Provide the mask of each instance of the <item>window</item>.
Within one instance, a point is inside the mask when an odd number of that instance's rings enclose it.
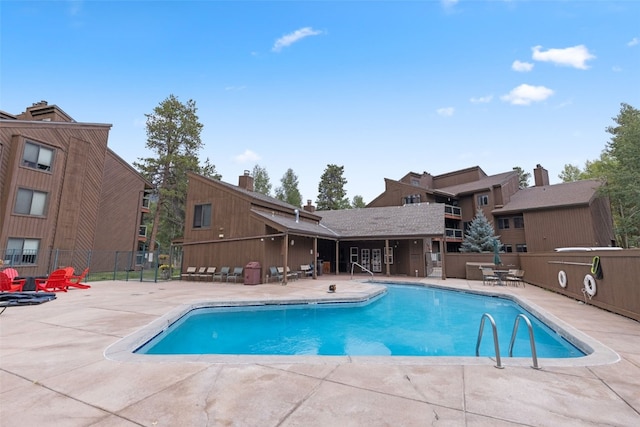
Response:
[[[527,245],[525,244],[517,244],[516,247],[516,252],[527,252]]]
[[[510,218],[498,218],[497,220],[499,229],[508,229],[510,228],[509,219]]]
[[[31,239],[9,238],[8,241],[4,260],[5,264],[14,265],[31,265],[36,263],[37,255],[38,254],[39,240]]]
[[[415,195],[410,195],[403,197],[403,204],[409,204],[420,203],[421,199],[421,196],[418,194],[413,194]]]
[[[193,228],[205,228],[211,226],[211,204],[202,204],[198,205],[195,205],[194,213]]]
[[[478,201],[478,206],[485,206],[489,204],[489,199],[488,195],[479,195],[477,199]]]
[[[53,150],[37,144],[26,141],[23,156],[23,166],[44,171],[51,171],[54,152]]]
[[[16,202],[14,208],[14,213],[19,214],[39,216],[44,216],[47,202],[47,193],[38,191],[21,188],[19,188],[17,194]]]
[[[522,216],[517,216],[513,218],[514,224],[514,228],[524,228],[524,220]]]
[[[384,263],[387,264],[393,264],[394,262],[394,256],[393,247],[385,247],[384,259]]]
[[[502,251],[506,253],[511,253],[513,252],[513,248],[512,245],[508,244],[503,244],[501,250]]]

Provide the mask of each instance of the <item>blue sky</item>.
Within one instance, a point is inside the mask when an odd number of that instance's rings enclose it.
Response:
[[[409,171],[439,174],[477,165],[491,175],[519,166],[530,173],[537,163],[548,169],[553,184],[567,162],[583,167],[586,160],[597,159],[610,137],[605,131],[619,111],[622,101],[640,109],[640,1],[482,1],[478,0],[418,1],[14,1],[0,1],[0,109],[17,115],[39,99],[57,105],[78,121],[113,124],[108,145],[129,163],[150,154],[146,149],[145,116],[172,93],[184,102],[194,99],[203,128],[201,157],[208,157],[226,182],[237,184],[237,177],[257,164],[268,170],[274,190],[289,167],[297,174],[302,197],[316,202],[319,179],[328,164],[344,165],[349,199],[360,194],[367,203],[384,191],[384,178],[399,179]]]

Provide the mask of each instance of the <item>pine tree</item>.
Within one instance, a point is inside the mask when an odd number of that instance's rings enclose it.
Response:
[[[473,252],[494,251],[494,242],[498,241],[498,246],[502,246],[497,236],[495,236],[495,231],[482,211],[483,210],[478,209],[477,213],[472,221],[468,230],[465,234],[463,242],[461,246],[461,252]]]

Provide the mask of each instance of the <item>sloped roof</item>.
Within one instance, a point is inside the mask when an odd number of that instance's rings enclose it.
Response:
[[[298,234],[309,236],[314,236],[330,238],[337,238],[339,237],[337,233],[318,222],[307,221],[303,220],[296,221],[294,216],[292,217],[265,212],[252,209],[252,214],[256,215],[275,228],[281,231],[292,232]]]
[[[552,208],[565,207],[583,205],[589,205],[597,194],[597,190],[603,184],[597,180],[582,180],[573,182],[557,184],[545,186],[539,186],[522,189],[513,195],[508,203],[504,207],[492,210],[492,214],[499,215],[504,213],[521,212],[529,210],[540,210]]]
[[[315,211],[318,215],[322,217],[321,224],[334,231],[342,238],[393,237],[403,237],[433,235],[442,235],[444,231],[444,205],[435,203],[424,203],[399,206],[323,211]]]
[[[448,193],[458,196],[464,194],[473,193],[479,191],[491,189],[495,186],[503,184],[509,180],[513,175],[518,173],[514,171],[488,176],[479,180],[462,184],[442,188],[438,188],[437,191]]]

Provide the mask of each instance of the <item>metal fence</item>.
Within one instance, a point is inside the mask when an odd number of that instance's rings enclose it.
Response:
[[[175,279],[180,277],[180,269],[182,262],[182,251],[171,247],[168,253],[157,250],[153,252],[145,251],[109,251],[63,250],[59,249],[47,250],[0,250],[2,264],[0,268],[15,268],[22,277],[46,277],[53,271],[57,269],[71,266],[78,273],[89,267],[89,273],[86,280],[92,281],[103,280],[121,280],[158,281]]]

